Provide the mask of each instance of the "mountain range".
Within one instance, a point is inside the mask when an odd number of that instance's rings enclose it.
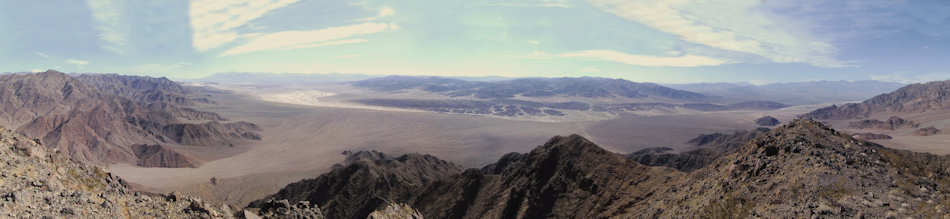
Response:
[[[857,119],[870,118],[875,115],[890,113],[898,113],[909,114],[950,109],[950,81],[938,81],[932,82],[908,85],[889,93],[878,95],[858,103],[852,103],[840,105],[834,105],[816,110],[801,116],[804,118],[841,120],[846,119]]]
[[[186,154],[182,154],[168,146],[183,145],[212,147],[229,146],[259,139],[258,126],[245,122],[230,122],[216,113],[197,110],[191,106],[210,102],[207,98],[191,96],[188,90],[177,83],[164,78],[155,78],[109,74],[89,74],[73,76],[51,70],[46,72],[31,74],[10,74],[0,76],[0,123],[28,136],[34,136],[46,146],[56,148],[81,161],[103,164],[119,162],[158,167],[193,167],[199,165],[201,161]],[[148,148],[134,145],[151,144]]]
[[[684,84],[667,84],[668,87],[715,96],[734,101],[761,100],[768,100],[790,105],[806,105],[863,100],[879,94],[893,91],[905,85],[899,83],[867,80],[862,81],[824,81],[777,83],[758,85],[743,83],[706,83]]]

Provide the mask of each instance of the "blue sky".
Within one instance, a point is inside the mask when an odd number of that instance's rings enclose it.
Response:
[[[666,0],[533,0],[513,1],[475,0],[463,1],[447,0],[431,1],[411,0],[389,1],[365,0],[248,0],[146,1],[100,0],[72,1],[0,1],[0,72],[16,72],[55,69],[68,72],[110,72],[192,79],[220,72],[344,73],[461,76],[505,76],[514,77],[597,76],[666,83],[743,81],[757,83],[821,80],[879,80],[909,82],[950,79],[950,1],[851,0],[780,1],[776,0]]]

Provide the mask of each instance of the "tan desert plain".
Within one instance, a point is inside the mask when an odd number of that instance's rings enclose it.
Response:
[[[107,168],[141,189],[157,192],[177,192],[200,196],[206,200],[240,206],[273,193],[289,183],[306,178],[312,178],[329,171],[332,165],[342,161],[344,151],[375,150],[391,154],[414,153],[430,154],[469,167],[481,167],[510,152],[527,152],[553,136],[577,133],[614,152],[627,153],[649,147],[670,147],[680,151],[689,149],[688,140],[702,134],[753,129],[755,118],[770,115],[785,122],[825,104],[788,107],[776,110],[741,110],[708,112],[687,110],[609,114],[599,113],[573,113],[553,119],[549,117],[508,117],[445,113],[364,105],[350,100],[371,97],[445,98],[420,91],[389,93],[360,88],[344,83],[330,83],[317,86],[287,87],[242,84],[190,83],[189,88],[217,103],[199,106],[200,110],[214,111],[231,120],[254,122],[262,128],[262,140],[234,147],[228,150],[204,150],[200,147],[184,147],[175,149],[206,162],[196,168],[148,168],[125,164],[112,165]]]

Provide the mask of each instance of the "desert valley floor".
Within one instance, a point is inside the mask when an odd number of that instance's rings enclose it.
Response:
[[[124,164],[113,165],[107,168],[142,189],[158,192],[178,191],[200,196],[214,201],[242,206],[248,202],[275,192],[285,184],[305,178],[312,178],[329,170],[332,165],[341,161],[344,157],[341,153],[348,150],[376,150],[391,154],[414,153],[429,154],[470,167],[480,167],[510,152],[526,152],[555,135],[580,134],[617,153],[628,153],[648,147],[666,146],[681,150],[689,148],[686,141],[701,134],[747,130],[756,127],[752,120],[768,114],[785,121],[821,106],[798,106],[769,111],[730,111],[679,113],[659,115],[643,115],[623,114],[610,118],[564,121],[540,121],[469,115],[355,106],[318,101],[329,96],[325,91],[304,90],[264,89],[251,92],[244,88],[231,88],[227,91],[210,88],[196,88],[218,104],[204,106],[202,110],[213,111],[233,120],[249,121],[261,126],[263,140],[248,144],[238,145],[225,151],[190,147],[175,149],[208,161],[197,168],[147,168]]]

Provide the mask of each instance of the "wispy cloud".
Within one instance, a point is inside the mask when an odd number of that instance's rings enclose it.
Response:
[[[231,42],[239,38],[239,34],[234,29],[242,26],[249,22],[262,16],[273,10],[281,8],[297,2],[299,0],[239,0],[229,1],[207,0],[196,0],[191,2],[189,10],[189,16],[191,20],[191,26],[193,33],[192,43],[194,48],[199,51],[205,51],[216,48]]]
[[[73,59],[66,59],[65,62],[69,64],[72,64],[80,66],[88,65],[90,62],[85,60]]]
[[[40,52],[34,52],[34,54],[43,58],[46,59],[47,59],[51,57],[47,54]]]
[[[394,9],[385,6],[378,9],[377,15],[368,18],[360,19],[360,21],[365,21],[363,22],[370,21],[374,21],[383,18],[395,15],[396,11]]]
[[[230,49],[221,54],[224,56],[234,55],[267,50],[285,50],[345,44],[361,43],[369,41],[364,39],[346,39],[351,37],[377,33],[395,29],[395,25],[383,23],[375,23],[371,22],[360,24],[327,28],[318,30],[304,31],[287,31],[272,33],[258,35],[245,44]]]
[[[87,0],[86,3],[89,8],[92,12],[92,15],[97,24],[96,28],[99,32],[98,37],[104,42],[103,49],[114,53],[121,54],[125,54],[125,49],[128,43],[126,34],[121,30],[122,26],[121,13],[122,13],[121,2],[110,0]]]
[[[762,0],[715,0],[699,2],[678,0],[668,1],[642,0],[588,0],[597,7],[620,17],[638,22],[655,29],[675,35],[684,41],[729,51],[758,55],[775,62],[786,63],[806,63],[817,66],[830,67],[837,67],[845,65],[832,57],[836,50],[830,43],[822,41],[799,31],[794,30],[773,21],[774,16],[762,10]]]
[[[625,64],[641,66],[662,67],[684,67],[707,66],[713,66],[728,63],[724,60],[704,56],[690,55],[675,56],[671,57],[653,56],[636,55],[610,50],[587,50],[584,51],[565,53],[560,54],[561,57],[578,58],[587,58],[601,60],[611,61]]]

